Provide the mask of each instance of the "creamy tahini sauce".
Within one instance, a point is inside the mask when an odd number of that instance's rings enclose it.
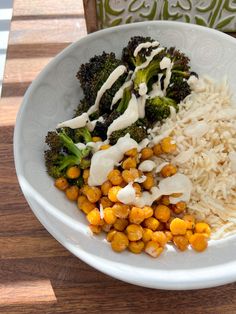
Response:
[[[83,113],[83,114],[79,116],[69,120],[63,122],[58,124],[56,128],[69,127],[72,129],[80,128],[86,126],[86,125],[89,120],[88,114],[87,113]]]
[[[95,102],[95,104],[87,111],[88,115],[89,115],[93,113],[98,110],[99,103],[103,95],[106,91],[106,90],[110,89],[113,84],[115,83],[117,79],[127,71],[126,67],[124,65],[120,65],[110,74],[108,78],[104,83],[98,92],[97,95]]]
[[[127,127],[138,120],[139,116],[139,111],[137,99],[135,95],[133,93],[132,96],[130,100],[127,108],[123,114],[112,122],[107,131],[107,138],[113,132]]]
[[[161,88],[161,79],[163,75],[161,72],[159,75],[158,73],[158,81],[152,85],[152,89],[149,93],[149,97],[151,98],[158,97],[163,97],[164,95],[164,94]]]
[[[177,202],[182,201],[188,202],[190,199],[190,197],[192,189],[192,184],[189,178],[186,176],[178,173],[172,176],[161,180],[158,187],[154,187],[151,189],[151,193],[149,192],[143,192],[141,197],[136,198],[134,205],[141,207],[147,206],[151,206],[154,201],[158,199],[163,195],[170,195],[174,193],[182,193],[181,197],[176,198],[170,197],[170,201],[172,204],[176,204]]]
[[[147,96],[145,95],[143,96],[142,96],[137,99],[138,103],[138,106],[139,118],[144,118],[145,116],[145,105]]]
[[[132,184],[134,184],[131,182],[119,191],[117,195],[118,200],[124,204],[133,204],[135,202],[136,196],[136,192]]]
[[[160,52],[164,50],[164,49],[165,48],[162,47],[152,50],[151,54],[149,54],[151,55],[146,57],[146,61],[140,65],[136,67],[134,73],[141,69],[142,69],[146,68],[156,55],[160,53]]]
[[[123,97],[124,90],[129,87],[132,86],[133,83],[132,80],[128,80],[130,81],[125,82],[116,93],[113,98],[112,101],[112,103],[110,109],[112,110],[113,107],[117,102],[119,100]]]
[[[138,146],[137,142],[130,138],[130,134],[126,134],[126,135],[118,140],[116,144],[107,149],[96,152],[92,157],[91,161],[90,174],[88,180],[88,185],[93,186],[102,185],[107,179],[109,172],[114,169],[114,168],[123,158],[125,152],[136,147],[138,150]]]
[[[133,54],[135,58],[137,56],[139,52],[143,49],[147,49],[151,47],[155,47],[159,46],[159,42],[158,41],[155,41],[151,42],[147,42],[139,44],[135,49]]]
[[[153,171],[156,167],[156,163],[154,161],[150,160],[146,160],[142,162],[141,162],[138,168],[140,171],[145,172],[149,172]]]
[[[170,82],[171,76],[171,70],[173,65],[170,58],[166,57],[165,57],[161,60],[160,64],[160,68],[161,70],[166,69],[166,72],[164,82],[164,89],[163,91],[165,96],[166,90]]]

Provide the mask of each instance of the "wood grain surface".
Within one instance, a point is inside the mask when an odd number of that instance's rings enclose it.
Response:
[[[0,271],[0,313],[8,314],[39,313],[63,313],[169,313],[236,313],[236,284],[232,284],[210,289],[191,291],[168,291],[148,289],[127,284],[111,278],[91,268],[65,250],[44,228],[35,217],[26,202],[20,190],[14,169],[13,150],[13,133],[16,115],[26,89],[39,72],[53,57],[70,43],[86,35],[86,27],[83,10],[83,3],[79,0],[14,0],[14,14],[12,22],[2,96],[0,103]]]

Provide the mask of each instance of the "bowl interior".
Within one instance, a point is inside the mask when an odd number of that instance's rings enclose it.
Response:
[[[192,69],[201,75],[206,74],[219,81],[226,74],[232,91],[236,91],[236,82],[235,78],[236,68],[236,40],[219,32],[205,28],[182,23],[168,22],[145,22],[104,30],[88,36],[70,46],[57,56],[42,72],[33,83],[26,94],[18,115],[14,139],[14,148],[16,169],[21,187],[35,213],[41,217],[41,222],[49,229],[49,221],[51,225],[50,232],[54,234],[68,248],[72,251],[71,244],[75,250],[73,253],[97,268],[104,271],[95,261],[101,259],[106,263],[107,273],[115,276],[114,267],[127,275],[127,282],[132,269],[133,276],[144,276],[143,285],[149,286],[147,281],[161,273],[165,273],[166,282],[173,277],[173,272],[184,273],[185,282],[181,280],[172,279],[175,288],[182,281],[182,288],[188,288],[187,279],[193,270],[198,271],[198,277],[193,275],[191,281],[207,279],[214,285],[218,284],[210,280],[214,277],[210,270],[220,270],[216,276],[223,278],[222,265],[228,264],[232,280],[236,279],[235,263],[233,271],[232,262],[236,260],[236,237],[232,236],[226,239],[211,242],[208,250],[201,254],[188,251],[180,254],[171,248],[157,260],[149,258],[145,255],[134,255],[127,252],[118,255],[112,251],[102,237],[93,237],[89,234],[84,216],[77,208],[75,204],[70,203],[63,194],[54,188],[52,179],[46,174],[43,157],[43,152],[45,148],[44,139],[48,130],[53,130],[58,123],[72,117],[73,112],[82,96],[82,92],[75,75],[80,65],[96,54],[112,51],[120,56],[123,48],[131,37],[135,35],[149,36],[160,41],[161,45],[169,46],[175,46],[187,54],[191,60]],[[165,278],[160,282],[156,282],[151,286],[165,288]],[[125,280],[125,276],[121,279]]]

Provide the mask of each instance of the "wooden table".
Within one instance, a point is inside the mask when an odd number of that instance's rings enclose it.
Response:
[[[236,313],[236,283],[212,289],[182,292],[147,289],[127,284],[111,278],[91,268],[65,250],[44,228],[34,216],[24,198],[20,190],[15,173],[12,146],[12,139],[16,115],[23,96],[28,86],[45,65],[60,51],[70,43],[86,35],[85,23],[83,13],[82,0],[15,0],[14,7],[14,16],[12,21],[2,97],[0,101],[0,236],[0,313],[89,313],[190,313]]]

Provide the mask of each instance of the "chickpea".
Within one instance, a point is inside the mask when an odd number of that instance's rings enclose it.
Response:
[[[129,183],[133,181],[139,177],[139,173],[138,169],[134,168],[132,168],[128,170],[123,170],[122,173],[123,180],[127,183]]]
[[[146,243],[145,250],[146,253],[155,258],[159,256],[163,251],[163,249],[158,243],[153,241],[150,241]]]
[[[97,234],[101,233],[102,229],[102,227],[98,225],[91,225],[90,223],[89,227],[91,231],[95,234]]]
[[[116,232],[113,237],[112,242],[111,240],[111,245],[112,249],[116,252],[120,252],[125,250],[128,246],[129,245],[129,241],[127,237],[124,233],[120,232]]]
[[[141,159],[144,160],[150,159],[153,155],[153,150],[151,148],[147,147],[145,149],[144,147],[141,151]]]
[[[163,152],[160,144],[155,144],[157,145],[154,145],[152,149],[153,149],[153,151],[154,155],[158,157],[159,156],[162,154],[163,154]]]
[[[109,231],[106,238],[108,242],[111,242],[115,234],[116,232],[117,234],[117,230],[113,229]]]
[[[167,238],[164,232],[162,231],[157,231],[153,232],[151,240],[155,242],[158,242],[161,247],[164,247],[165,246],[167,242]]]
[[[69,185],[69,184],[66,178],[62,177],[61,177],[57,179],[56,178],[54,185],[55,183],[55,185],[58,189],[63,191],[67,189]]]
[[[110,201],[108,197],[105,196],[100,199],[100,203],[103,207],[104,209],[108,207],[112,207],[113,206],[113,202]]]
[[[142,238],[143,242],[147,242],[151,240],[152,238],[153,231],[152,230],[147,228],[143,228],[143,233]]]
[[[86,193],[86,195],[88,199],[91,203],[95,203],[100,199],[102,194],[100,189],[97,187],[89,187]]]
[[[66,176],[70,179],[76,179],[80,176],[81,172],[80,168],[79,168],[76,166],[71,166],[73,167],[69,167],[66,172]]]
[[[189,242],[191,244],[192,248],[198,252],[200,252],[204,251],[207,247],[208,246],[207,237],[204,233],[195,233],[190,237]]]
[[[117,218],[115,215],[115,214],[112,208],[108,207],[103,210],[104,214],[104,220],[107,224],[111,224],[112,225],[116,222]]]
[[[191,229],[190,230],[194,229],[195,225],[195,217],[192,215],[188,214],[183,216],[183,220],[187,223],[187,229]]]
[[[171,242],[173,238],[173,236],[171,232],[169,231],[165,231],[166,239],[167,237],[167,242]]]
[[[88,213],[86,217],[90,224],[95,225],[95,226],[100,225],[102,224],[102,220],[101,219],[99,210],[96,208],[93,209],[93,210]]]
[[[122,189],[121,188],[120,186],[113,186],[113,187],[109,189],[108,196],[108,197],[110,200],[111,201],[115,203],[115,202],[119,202],[118,198],[117,197],[118,192]]]
[[[123,179],[121,173],[118,169],[116,169],[112,170],[108,175],[108,177],[109,181],[113,184],[111,185],[120,185],[122,183]]]
[[[118,231],[122,231],[126,229],[124,228],[126,228],[128,224],[128,220],[127,219],[117,218],[113,226],[114,226],[114,228]]]
[[[121,203],[115,203],[112,208],[114,213],[117,218],[127,218],[129,215],[130,210],[129,206]]]
[[[142,188],[141,188],[140,184],[135,182],[134,184],[133,182],[133,188],[135,189],[136,195],[136,196],[140,196],[142,192]]]
[[[125,159],[122,164],[122,168],[125,170],[129,170],[131,168],[136,168],[137,164],[135,158],[131,157],[129,157]]]
[[[154,212],[152,207],[148,206],[144,206],[146,207],[143,207],[144,215],[145,215],[145,219],[153,216],[153,212]]]
[[[144,227],[151,229],[152,231],[156,231],[160,223],[157,219],[153,217],[148,217],[150,218],[145,219],[143,223]]]
[[[141,239],[143,234],[143,228],[139,225],[133,224],[131,224],[127,226],[126,230],[127,236],[130,241],[137,241]]]
[[[77,206],[86,214],[87,214],[92,211],[92,210],[96,208],[96,204],[94,203],[89,202],[86,197],[86,200],[82,202],[80,206]],[[79,199],[77,203],[78,205],[79,203]],[[79,195],[78,200],[80,197]]]
[[[68,187],[65,191],[67,198],[71,201],[76,201],[79,195],[79,189],[78,187],[74,185],[75,186],[72,186]]]
[[[186,233],[187,227],[187,223],[183,220],[179,218],[175,218],[171,221],[170,226],[170,231],[171,231],[173,235],[185,235]]]
[[[177,236],[173,236],[173,241],[176,246],[179,250],[184,251],[186,250],[189,244],[187,237],[179,235],[175,235]]]
[[[133,253],[138,254],[142,252],[144,248],[145,245],[143,241],[139,240],[140,241],[135,241],[129,242],[128,249]]]
[[[197,224],[196,222],[195,228],[195,232],[198,233],[202,233],[206,235],[208,237],[209,237],[211,233],[211,229],[209,225],[206,223],[202,222],[198,222]]]
[[[158,205],[155,210],[154,214],[157,219],[162,222],[167,222],[169,220],[171,212],[170,211],[169,207],[168,207],[164,205]]]
[[[130,212],[129,215],[129,221],[132,223],[136,224],[140,224],[145,218],[145,214],[143,210],[144,209],[142,209],[138,207],[132,207]]]
[[[105,181],[101,186],[101,190],[103,195],[107,196],[109,191],[112,186],[112,183],[109,181]]]
[[[186,203],[182,201],[179,202],[172,206],[172,210],[177,214],[183,213],[186,209]]]
[[[129,150],[124,154],[127,156],[132,157],[136,157],[138,152],[137,153],[137,148],[134,148]]]
[[[87,183],[90,173],[90,170],[88,169],[84,169],[83,171],[83,175],[82,176],[84,180],[85,183]]]
[[[177,173],[177,168],[171,164],[168,164],[166,165],[162,168],[160,172],[163,177],[169,177]]]
[[[163,139],[160,144],[161,146],[162,151],[165,153],[171,153],[175,152],[176,148],[176,144],[175,143],[171,137],[167,137]]]
[[[145,176],[146,174],[146,179],[142,184],[143,188],[147,190],[150,190],[154,185],[155,184],[153,175],[151,174],[153,173],[146,173]]]

